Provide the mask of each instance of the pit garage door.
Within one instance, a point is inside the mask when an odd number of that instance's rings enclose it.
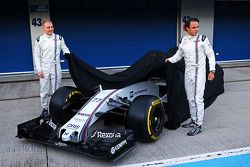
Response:
[[[171,47],[176,46],[176,24],[177,20],[176,11],[177,6],[175,1],[165,0],[83,0],[79,1],[65,0],[50,0],[50,17],[54,22],[55,32],[62,34],[71,52],[75,53],[79,57],[95,67],[125,66],[130,65],[150,50],[160,50],[165,51]],[[62,68],[67,68],[64,64]]]
[[[214,38],[214,49],[216,53],[220,53],[219,54],[216,59],[221,61],[234,60],[243,60],[250,59],[250,50],[249,43],[250,35],[249,31],[250,23],[250,2],[244,1],[246,2],[240,2],[232,1],[230,2],[216,2],[215,5]]]
[[[0,43],[1,49],[0,74],[7,73],[20,72],[33,71],[32,53],[31,46],[29,27],[28,1],[24,0],[5,0],[0,2],[1,4],[0,16],[1,38]]]

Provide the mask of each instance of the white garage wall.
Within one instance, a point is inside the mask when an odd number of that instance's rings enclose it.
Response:
[[[215,1],[213,0],[181,0],[181,17],[180,21],[181,31],[181,37],[185,35],[186,33],[183,31],[182,26],[183,24],[182,19],[184,16],[188,16],[195,17],[199,18],[200,22],[200,34],[203,34],[207,36],[211,44],[213,44],[213,36],[214,18],[214,5]]]
[[[42,35],[43,33],[42,29],[42,25],[41,25],[43,20],[46,19],[50,19],[49,8],[49,1],[47,0],[29,0],[29,8],[30,26],[31,37],[32,47],[32,54],[33,52],[34,46],[36,38]],[[35,72],[36,70],[33,60],[34,70]],[[34,58],[33,59],[34,61]]]

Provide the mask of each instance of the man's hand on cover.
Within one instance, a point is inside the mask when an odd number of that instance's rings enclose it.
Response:
[[[208,80],[210,81],[214,80],[215,75],[213,74],[216,72],[210,71],[208,75]]]

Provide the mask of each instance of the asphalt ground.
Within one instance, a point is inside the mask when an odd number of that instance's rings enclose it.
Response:
[[[250,146],[250,93],[250,67],[237,67],[233,68],[224,68],[225,76],[225,93],[219,96],[215,102],[205,111],[205,119],[202,133],[193,137],[186,136],[188,129],[179,128],[176,130],[170,130],[164,129],[158,141],[150,144],[137,142],[137,147],[130,152],[115,163],[101,159],[98,159],[81,154],[52,147],[21,139],[16,138],[18,124],[31,119],[39,115],[41,111],[39,93],[39,84],[38,80],[29,81],[7,82],[0,83],[0,90],[1,94],[0,101],[0,123],[1,127],[0,132],[0,166],[7,167],[17,166],[20,167],[28,166],[33,167],[56,167],[60,166],[71,167],[96,167],[132,165],[134,164],[158,161],[166,160],[175,158],[233,149],[241,148]],[[63,79],[63,85],[74,85],[71,79]]]

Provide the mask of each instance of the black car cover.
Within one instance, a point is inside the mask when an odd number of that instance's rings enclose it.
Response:
[[[95,89],[98,85],[102,85],[102,89],[111,89],[115,88],[119,89],[131,84],[147,80],[151,77],[160,75],[165,78],[165,64],[163,59],[165,58],[165,53],[158,51],[151,51],[147,53],[140,59],[127,69],[121,72],[110,75],[95,68],[85,62],[72,54],[68,54],[66,57],[68,60],[69,67],[69,71],[75,84],[76,84],[77,88],[81,90],[85,96],[93,96]]]
[[[180,62],[174,64],[168,63],[167,64],[163,61],[168,57],[170,57],[175,54],[177,48],[170,48],[167,52],[159,51],[150,51],[148,52],[131,66],[125,70],[111,75],[101,71],[93,67],[77,57],[73,54],[65,54],[65,56],[68,61],[69,67],[69,71],[74,82],[78,89],[83,92],[84,95],[89,97],[93,95],[97,86],[101,84],[103,89],[118,89],[138,82],[145,81],[153,77],[159,77],[162,79],[166,80],[167,89],[168,97],[168,102],[166,107],[166,111],[168,118],[166,125],[167,128],[171,129],[175,129],[179,127],[182,122],[186,120],[190,117],[188,104],[185,91],[184,84],[184,73],[185,69],[184,60],[178,61]],[[204,94],[204,98],[205,108],[212,104],[218,95],[224,92],[224,83],[223,76],[224,74],[222,68],[218,65],[216,65],[216,69],[215,78],[213,81],[207,81]]]

